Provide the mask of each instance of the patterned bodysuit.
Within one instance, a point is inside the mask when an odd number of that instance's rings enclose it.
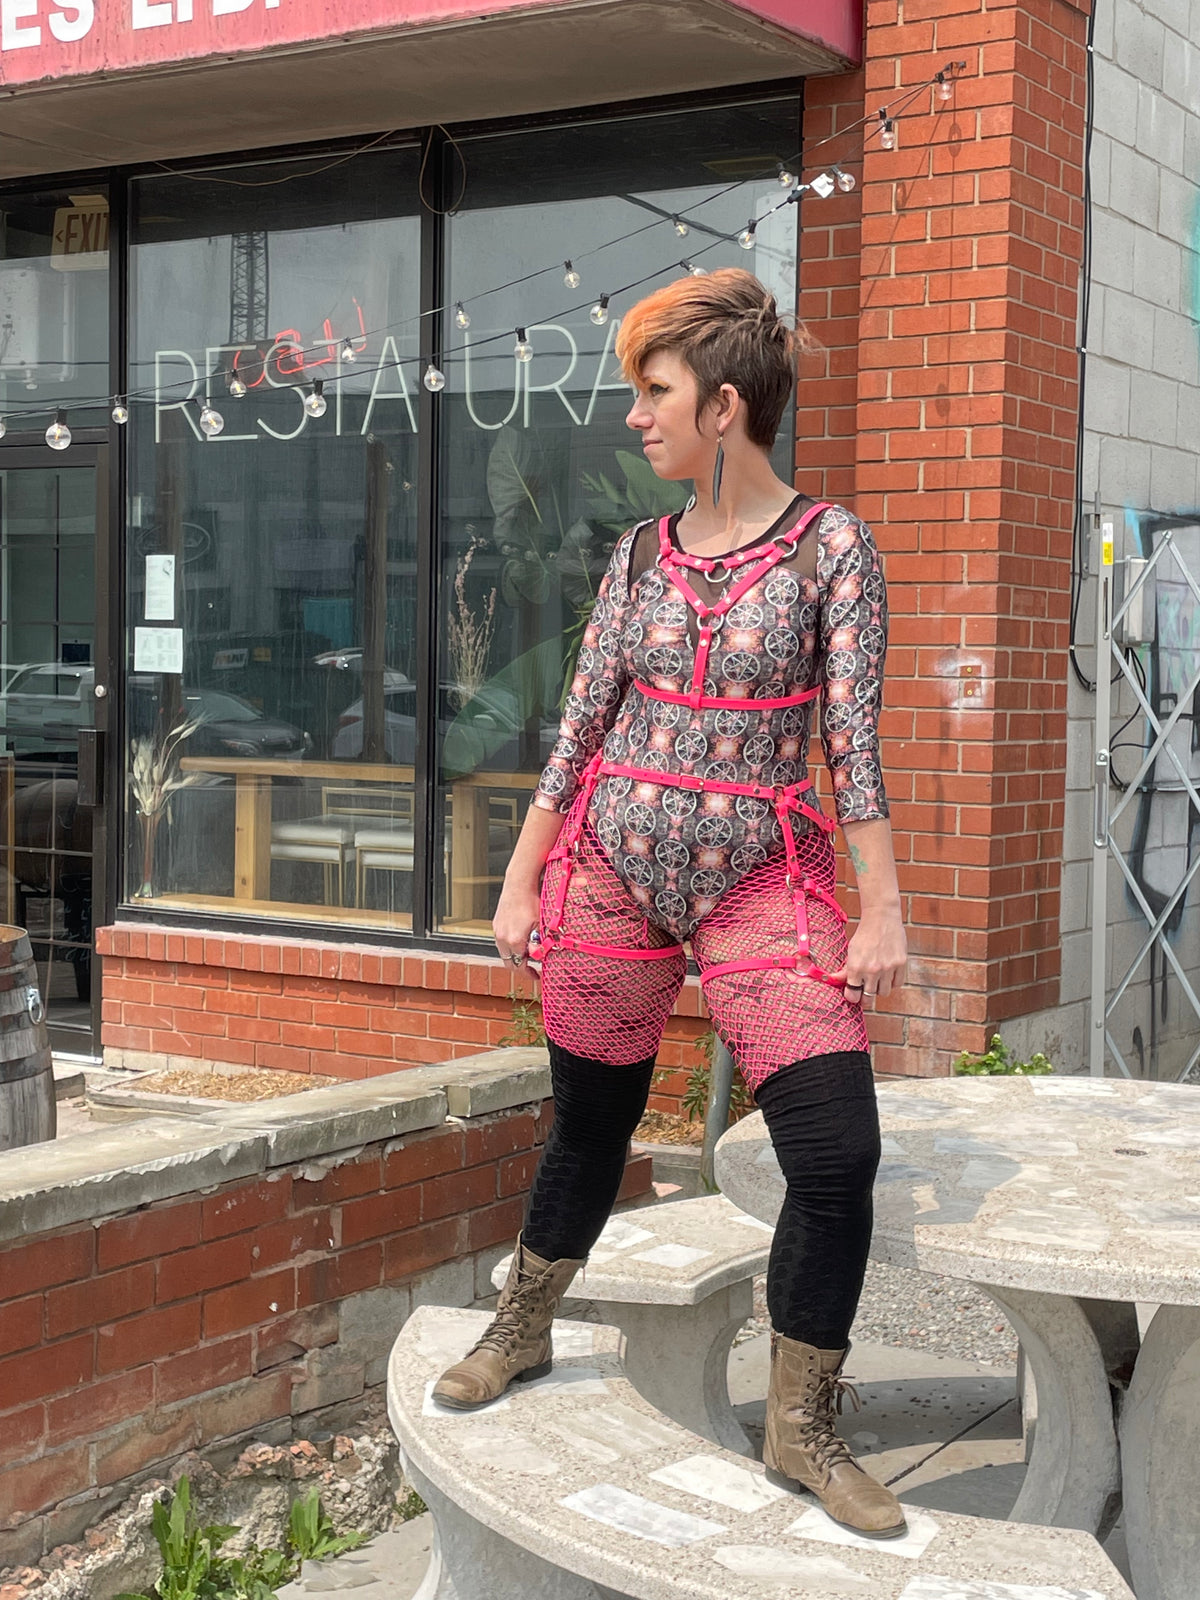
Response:
[[[821,733],[840,823],[888,816],[877,747],[887,624],[886,593],[880,559],[868,529],[845,509],[798,500],[767,534],[723,558],[695,558],[681,551],[675,518],[636,527],[618,543],[582,644],[556,744],[532,803],[568,816],[543,884],[543,1002],[549,1036],[576,1053],[619,1064],[652,1054],[686,969],[682,941],[690,941],[714,1020],[752,1086],[775,1068],[813,1054],[866,1048],[862,1014],[828,978],[845,963],[844,918],[834,899],[834,861],[827,821],[815,806],[806,774],[812,704],[823,694]]]

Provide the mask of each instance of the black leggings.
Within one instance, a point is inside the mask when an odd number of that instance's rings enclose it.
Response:
[[[864,1051],[809,1057],[768,1076],[756,1095],[788,1186],[769,1261],[767,1296],[772,1325],[783,1335],[826,1350],[845,1348],[862,1288],[872,1227],[872,1189],[881,1149],[871,1062]],[[582,1058],[550,1043],[555,1119],[534,1178],[523,1236],[526,1247],[545,1260],[586,1257],[612,1210],[623,1174],[627,1144],[644,1111],[654,1068],[653,1058],[623,1068]]]

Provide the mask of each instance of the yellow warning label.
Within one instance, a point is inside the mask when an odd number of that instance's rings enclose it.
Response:
[[[1114,524],[1110,521],[1106,521],[1101,524],[1102,552],[1102,563],[1104,567],[1112,567],[1114,563]]]
[[[1104,567],[1111,567],[1114,563],[1114,543],[1112,539],[1104,539],[1102,547],[1102,558]]]

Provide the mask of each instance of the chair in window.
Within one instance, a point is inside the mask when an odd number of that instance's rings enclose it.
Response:
[[[411,830],[412,794],[397,793],[393,790],[352,786],[323,786],[321,814],[272,824],[271,859],[324,865],[325,871],[325,903],[345,904],[346,870],[362,817],[377,819],[380,826],[407,825]],[[333,881],[336,876],[337,898],[332,902]]]

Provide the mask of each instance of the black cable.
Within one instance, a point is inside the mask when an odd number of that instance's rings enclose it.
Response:
[[[1119,791],[1126,793],[1130,785],[1118,776],[1112,756],[1118,748],[1127,748],[1144,751],[1144,745],[1133,741],[1120,741],[1120,735],[1143,713],[1138,706],[1131,715],[1117,729],[1109,746],[1110,759],[1109,774],[1112,782]],[[1125,650],[1125,659],[1131,665],[1138,680],[1141,689],[1144,695],[1147,687],[1145,669],[1134,649],[1130,647]]]
[[[1075,502],[1072,538],[1068,657],[1077,680],[1087,693],[1095,692],[1095,683],[1088,678],[1079,665],[1076,643],[1085,559],[1083,494],[1086,382],[1091,288],[1092,228],[1091,152],[1094,132],[1094,44],[1097,4],[1092,4],[1089,14],[1086,47],[1086,92],[1083,170],[1083,213],[1079,361],[1079,384],[1075,474]],[[1096,639],[1098,670],[1102,640]]]

